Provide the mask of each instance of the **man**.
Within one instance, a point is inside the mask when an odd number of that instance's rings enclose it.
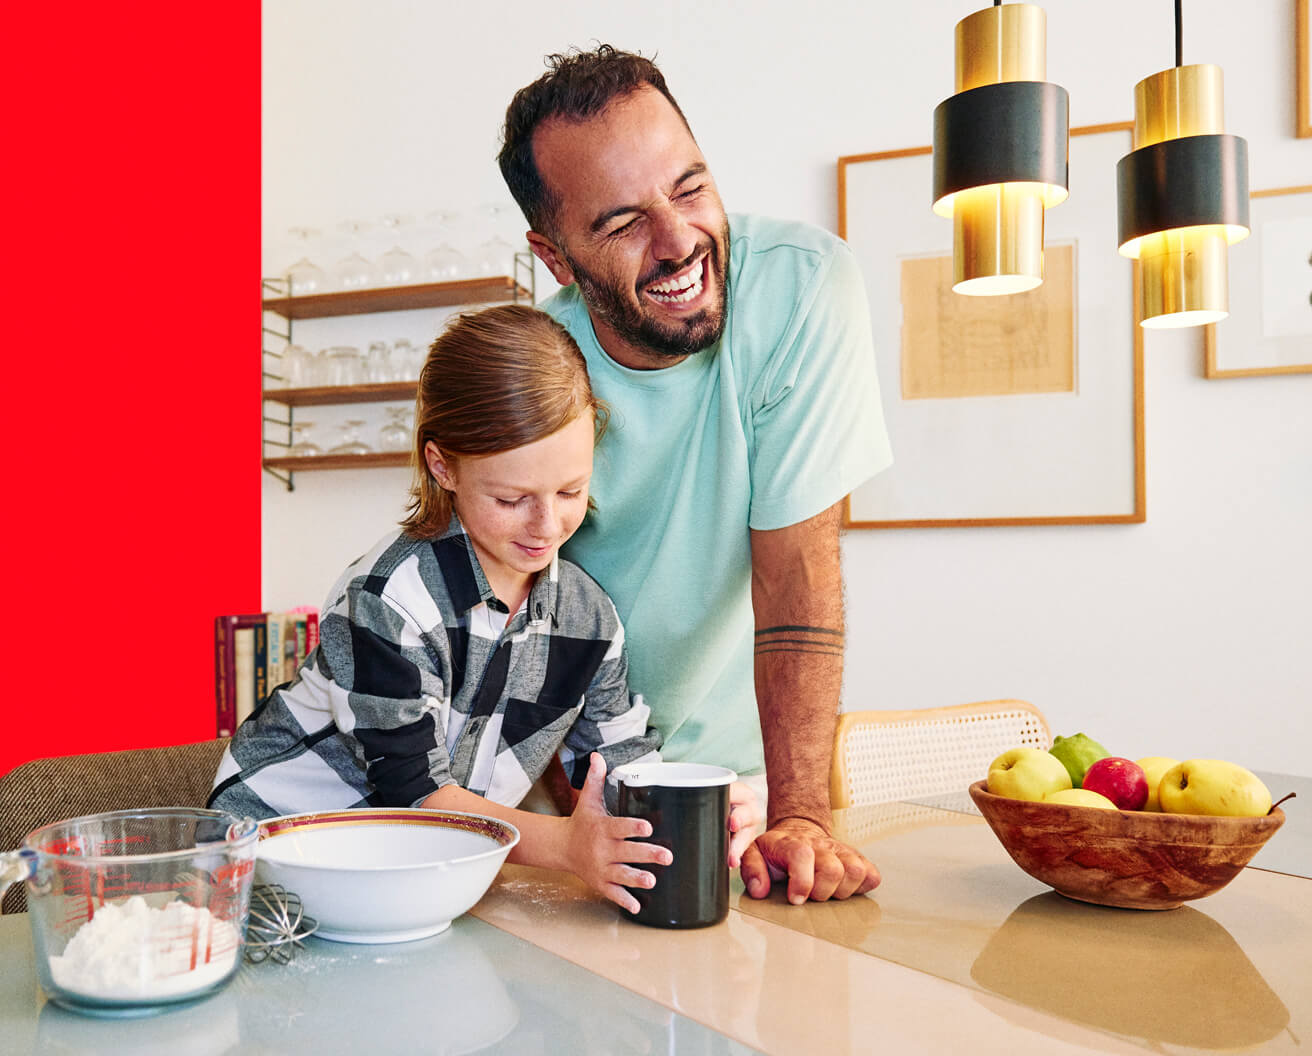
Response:
[[[598,508],[575,537],[569,553],[610,592],[626,625],[632,687],[644,694],[665,740],[665,757],[732,766],[742,774],[768,773],[768,828],[743,855],[741,872],[749,895],[764,898],[772,881],[787,878],[791,903],[864,893],[880,882],[876,866],[831,836],[828,774],[840,691],[844,642],[838,529],[843,496],[891,462],[881,416],[864,288],[849,250],[838,238],[811,226],[744,216],[727,217],[707,163],[659,71],[649,60],[602,45],[594,51],[549,57],[549,73],[517,93],[508,110],[498,163],[528,222],[530,247],[565,288],[542,305],[570,330],[586,355],[594,388],[612,410],[610,431],[599,449],[592,488]]]

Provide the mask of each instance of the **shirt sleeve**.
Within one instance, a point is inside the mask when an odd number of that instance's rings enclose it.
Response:
[[[795,524],[825,510],[893,462],[881,404],[866,293],[861,273],[848,245],[838,242],[798,294],[796,308],[765,370],[751,392],[752,438],[751,462],[753,495],[748,527],[767,530]]]
[[[448,690],[439,655],[430,639],[434,629],[422,627],[403,607],[367,585],[352,583],[332,610],[321,619],[317,668],[331,683],[332,712],[338,730],[358,742],[366,764],[366,776],[373,789],[371,799],[381,806],[408,806],[418,803],[442,786],[453,783],[442,718]]]
[[[573,787],[581,788],[586,777],[590,752],[600,751],[606,763],[607,771],[624,764],[641,760],[658,760],[662,739],[658,731],[649,724],[650,710],[640,694],[631,694],[628,683],[628,662],[623,629],[616,616],[617,632],[584,694],[582,710],[561,744],[558,755]]]

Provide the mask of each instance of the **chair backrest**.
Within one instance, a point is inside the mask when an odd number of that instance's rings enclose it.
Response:
[[[0,850],[16,849],[30,832],[44,825],[69,818],[110,811],[163,806],[205,806],[227,738],[184,745],[44,758],[22,764],[0,777]],[[9,913],[26,911],[24,884],[12,885],[0,900],[0,912]]]
[[[1047,749],[1053,743],[1047,722],[1039,710],[1025,701],[1005,699],[918,710],[845,712],[839,715],[830,776],[831,804],[835,808],[876,803],[962,790],[986,776],[988,764],[1002,752],[1021,745]]]

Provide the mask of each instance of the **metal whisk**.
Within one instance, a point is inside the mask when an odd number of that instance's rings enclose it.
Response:
[[[302,941],[317,929],[319,922],[304,913],[300,897],[277,884],[257,884],[252,887],[245,956],[250,963],[259,963],[271,958],[278,964],[288,964],[302,946]]]

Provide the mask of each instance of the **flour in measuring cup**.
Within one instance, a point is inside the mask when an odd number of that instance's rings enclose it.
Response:
[[[122,903],[105,903],[75,933],[61,956],[49,957],[52,979],[60,988],[92,998],[123,999],[172,997],[201,990],[223,979],[233,969],[239,950],[239,932],[228,922],[212,915],[208,909],[174,901],[161,908],[151,908],[141,896],[133,896]]]

